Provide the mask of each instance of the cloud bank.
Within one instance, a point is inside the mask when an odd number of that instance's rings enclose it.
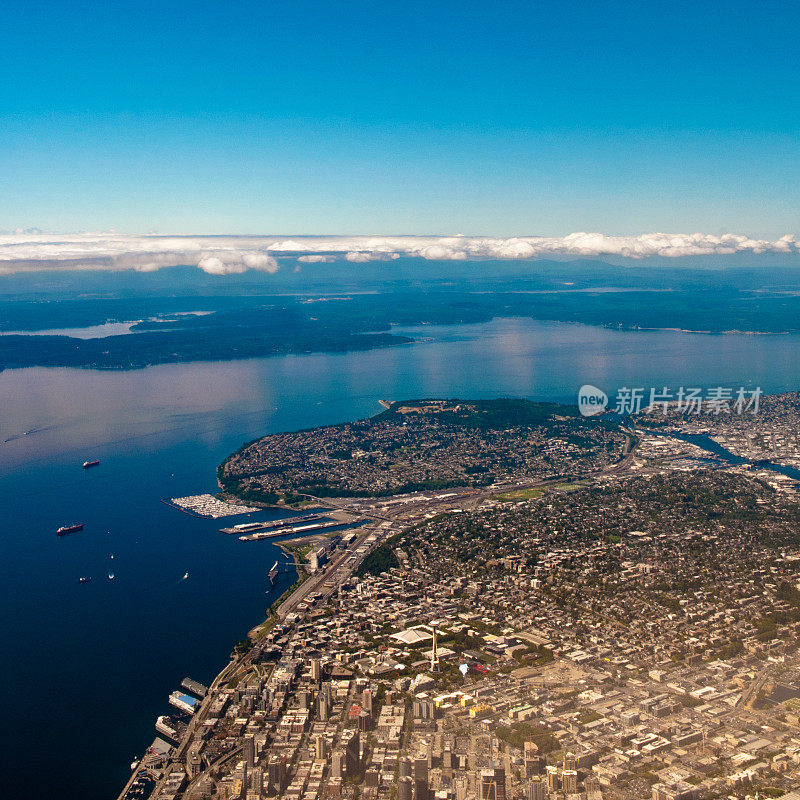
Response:
[[[542,237],[394,236],[312,236],[291,238],[256,236],[174,236],[106,234],[53,235],[35,231],[0,235],[0,274],[53,269],[154,271],[166,266],[193,265],[209,274],[223,276],[253,270],[274,274],[279,268],[279,258],[288,258],[304,263],[327,262],[340,259],[355,263],[392,260],[404,256],[431,260],[506,259],[613,256],[635,259],[655,257],[722,256],[739,253],[762,254],[800,254],[800,240],[790,234],[775,240],[755,239],[744,235],[676,234],[656,233],[631,236],[610,236],[598,233],[577,232],[561,237]]]

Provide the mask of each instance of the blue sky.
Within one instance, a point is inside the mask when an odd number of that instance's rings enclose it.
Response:
[[[800,97],[796,51],[799,14],[791,2],[729,3],[494,2],[361,2],[92,3],[14,3],[4,8],[4,44],[0,56],[0,229],[35,226],[58,231],[105,230],[198,233],[433,233],[562,235],[579,229],[617,234],[669,231],[732,232],[771,238],[798,231]]]

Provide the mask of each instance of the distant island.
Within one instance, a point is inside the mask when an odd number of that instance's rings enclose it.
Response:
[[[416,491],[483,486],[510,478],[548,480],[596,471],[617,462],[623,455],[628,440],[616,421],[586,420],[578,415],[577,408],[517,399],[471,400],[426,399],[390,402],[387,409],[369,419],[290,433],[273,434],[247,444],[226,459],[217,471],[222,491],[246,501],[267,503],[294,502],[306,497],[384,497]]]
[[[136,369],[156,364],[237,359],[292,354],[354,351],[410,344],[416,337],[402,326],[475,324],[511,317],[599,326],[617,330],[674,330],[713,334],[736,333],[784,334],[800,332],[800,301],[796,270],[701,270],[662,268],[621,268],[599,263],[547,264],[532,263],[516,266],[517,273],[505,275],[498,263],[469,264],[462,278],[434,279],[421,265],[413,268],[419,280],[399,279],[393,273],[377,278],[374,272],[350,279],[330,274],[319,283],[285,284],[283,294],[274,293],[278,285],[218,284],[215,292],[206,284],[197,287],[185,273],[138,277],[155,283],[125,289],[126,284],[103,284],[103,297],[92,293],[11,296],[0,293],[0,369],[38,366],[101,369]],[[131,333],[80,339],[67,333],[72,330],[123,322],[131,324]],[[27,335],[46,330],[56,335]],[[113,285],[118,296],[106,296]]]

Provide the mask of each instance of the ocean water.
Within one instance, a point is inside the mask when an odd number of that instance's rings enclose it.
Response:
[[[216,490],[215,465],[242,443],[265,433],[338,422],[379,412],[379,399],[516,396],[574,402],[578,387],[589,382],[613,395],[619,387],[744,385],[774,392],[800,388],[800,336],[714,336],[668,332],[625,332],[508,318],[481,325],[402,329],[420,341],[412,345],[368,352],[170,365],[125,372],[33,368],[0,372],[0,603],[0,680],[4,688],[3,793],[24,792],[25,797],[93,800],[116,795],[128,775],[128,764],[153,740],[155,716],[169,712],[167,697],[187,675],[207,684],[224,664],[234,643],[263,618],[271,598],[294,580],[284,574],[270,596],[266,574],[278,551],[270,542],[242,543],[217,531],[223,522],[193,518],[161,503],[161,498]],[[84,522],[85,530],[60,539],[54,534],[59,525]],[[79,465],[88,458],[100,458],[101,466],[84,472]],[[80,576],[92,576],[91,584],[78,584]]]

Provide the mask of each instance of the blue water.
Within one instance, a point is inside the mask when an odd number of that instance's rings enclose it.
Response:
[[[736,465],[750,465],[758,468],[776,472],[800,481],[800,470],[795,467],[780,464],[767,460],[752,460],[736,455],[707,435],[703,434],[670,433],[664,435],[694,444],[727,462]]]
[[[613,395],[620,386],[747,385],[774,392],[800,388],[800,336],[710,336],[663,332],[625,332],[512,319],[481,325],[415,328],[410,335],[428,339],[418,344],[370,352],[160,366],[134,372],[100,372],[64,369],[29,369],[0,372],[0,564],[4,565],[0,588],[0,682],[4,688],[4,739],[0,754],[4,796],[96,800],[117,794],[128,773],[128,764],[153,740],[155,716],[170,711],[165,699],[186,675],[207,683],[226,662],[232,645],[263,618],[269,601],[266,573],[277,555],[271,542],[243,543],[217,532],[222,523],[194,518],[163,505],[159,498],[214,491],[216,464],[244,441],[265,433],[342,421],[379,412],[378,399],[432,396],[489,397],[507,395],[574,401],[578,386],[589,382]],[[59,540],[57,526],[85,522],[85,530]],[[84,472],[79,466],[86,458],[101,458],[100,467]],[[294,579],[287,573],[274,589],[277,594]],[[83,575],[94,577],[89,585],[77,584]]]

